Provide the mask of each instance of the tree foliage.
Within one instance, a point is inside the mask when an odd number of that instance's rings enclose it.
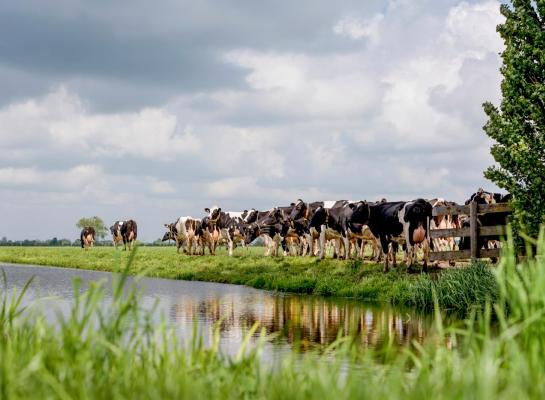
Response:
[[[502,54],[503,62],[501,69],[503,80],[501,85],[502,99],[499,109],[488,102],[484,104],[484,108],[489,120],[484,127],[486,134],[495,141],[491,149],[491,153],[498,165],[489,167],[484,176],[513,195],[514,225],[517,230],[522,230],[535,237],[539,232],[539,225],[544,222],[545,208],[545,0],[511,0],[510,4],[501,4],[501,13],[506,18],[503,24],[498,25],[497,30],[505,42],[505,49]]]
[[[97,237],[101,239],[105,238],[108,233],[108,229],[102,220],[99,216],[88,217],[88,218],[84,217],[80,218],[76,224],[76,228],[82,229],[85,227],[92,227],[95,229]]]

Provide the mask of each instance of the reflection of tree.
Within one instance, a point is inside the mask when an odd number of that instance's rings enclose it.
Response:
[[[231,294],[223,296],[210,297],[196,300],[192,297],[181,297],[171,310],[175,318],[186,322],[197,321],[213,324],[221,320],[220,329],[222,336],[241,337],[256,321],[270,333],[279,333],[281,340],[290,343],[299,342],[326,345],[332,343],[342,331],[342,335],[353,334],[364,347],[376,347],[391,341],[400,345],[406,345],[415,340],[421,343],[432,324],[431,317],[412,315],[387,307],[376,307],[353,301],[297,296],[274,296],[266,293],[246,295]]]

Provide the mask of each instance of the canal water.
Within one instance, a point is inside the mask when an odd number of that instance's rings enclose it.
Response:
[[[389,341],[405,347],[413,341],[421,342],[433,330],[433,316],[411,309],[397,308],[381,304],[369,304],[354,300],[287,294],[265,291],[235,285],[151,278],[142,278],[136,282],[142,294],[142,303],[145,308],[152,308],[156,303],[155,316],[157,324],[163,317],[183,340],[190,340],[195,326],[205,345],[211,343],[215,326],[219,325],[221,350],[226,354],[236,354],[246,333],[255,322],[266,329],[267,333],[276,333],[276,339],[266,344],[264,351],[268,357],[292,352],[294,346],[304,349],[332,343],[341,332],[352,332],[362,348],[377,348]],[[78,277],[81,281],[81,290],[85,291],[91,282],[102,281],[106,288],[111,288],[112,273],[63,268],[0,264],[6,275],[8,288],[22,288],[30,278],[35,277],[23,302],[40,308],[50,321],[54,321],[61,314],[67,315],[74,298],[73,280]],[[106,290],[105,307],[111,299],[111,291]]]

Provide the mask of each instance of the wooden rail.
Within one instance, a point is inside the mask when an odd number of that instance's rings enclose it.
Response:
[[[474,202],[467,205],[443,206],[433,207],[432,216],[459,215],[464,214],[469,216],[470,227],[451,229],[440,229],[430,230],[430,235],[431,239],[437,238],[466,237],[470,238],[470,250],[446,251],[436,251],[430,252],[430,261],[473,259],[495,257],[499,257],[500,253],[500,249],[480,249],[478,244],[479,242],[479,237],[488,236],[504,236],[506,233],[506,225],[492,226],[479,226],[478,216],[493,213],[510,213],[511,211],[508,203],[502,203],[487,205],[480,205]]]

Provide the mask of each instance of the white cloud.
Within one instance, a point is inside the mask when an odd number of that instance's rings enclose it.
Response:
[[[71,151],[81,151],[94,157],[105,156],[118,158],[126,155],[164,160],[170,160],[181,154],[194,153],[200,149],[200,141],[188,126],[182,132],[178,132],[178,120],[175,116],[162,109],[146,108],[136,112],[109,114],[95,114],[88,112],[84,104],[78,96],[61,87],[43,97],[12,105],[0,111],[0,143],[9,146],[21,146],[30,143],[30,147],[44,146]]]
[[[338,21],[336,25],[333,28],[333,32],[337,35],[351,38],[356,40],[365,38],[370,39],[373,44],[377,43],[380,35],[380,31],[384,17],[383,13],[379,13],[368,19],[364,19],[353,17],[346,17]]]

